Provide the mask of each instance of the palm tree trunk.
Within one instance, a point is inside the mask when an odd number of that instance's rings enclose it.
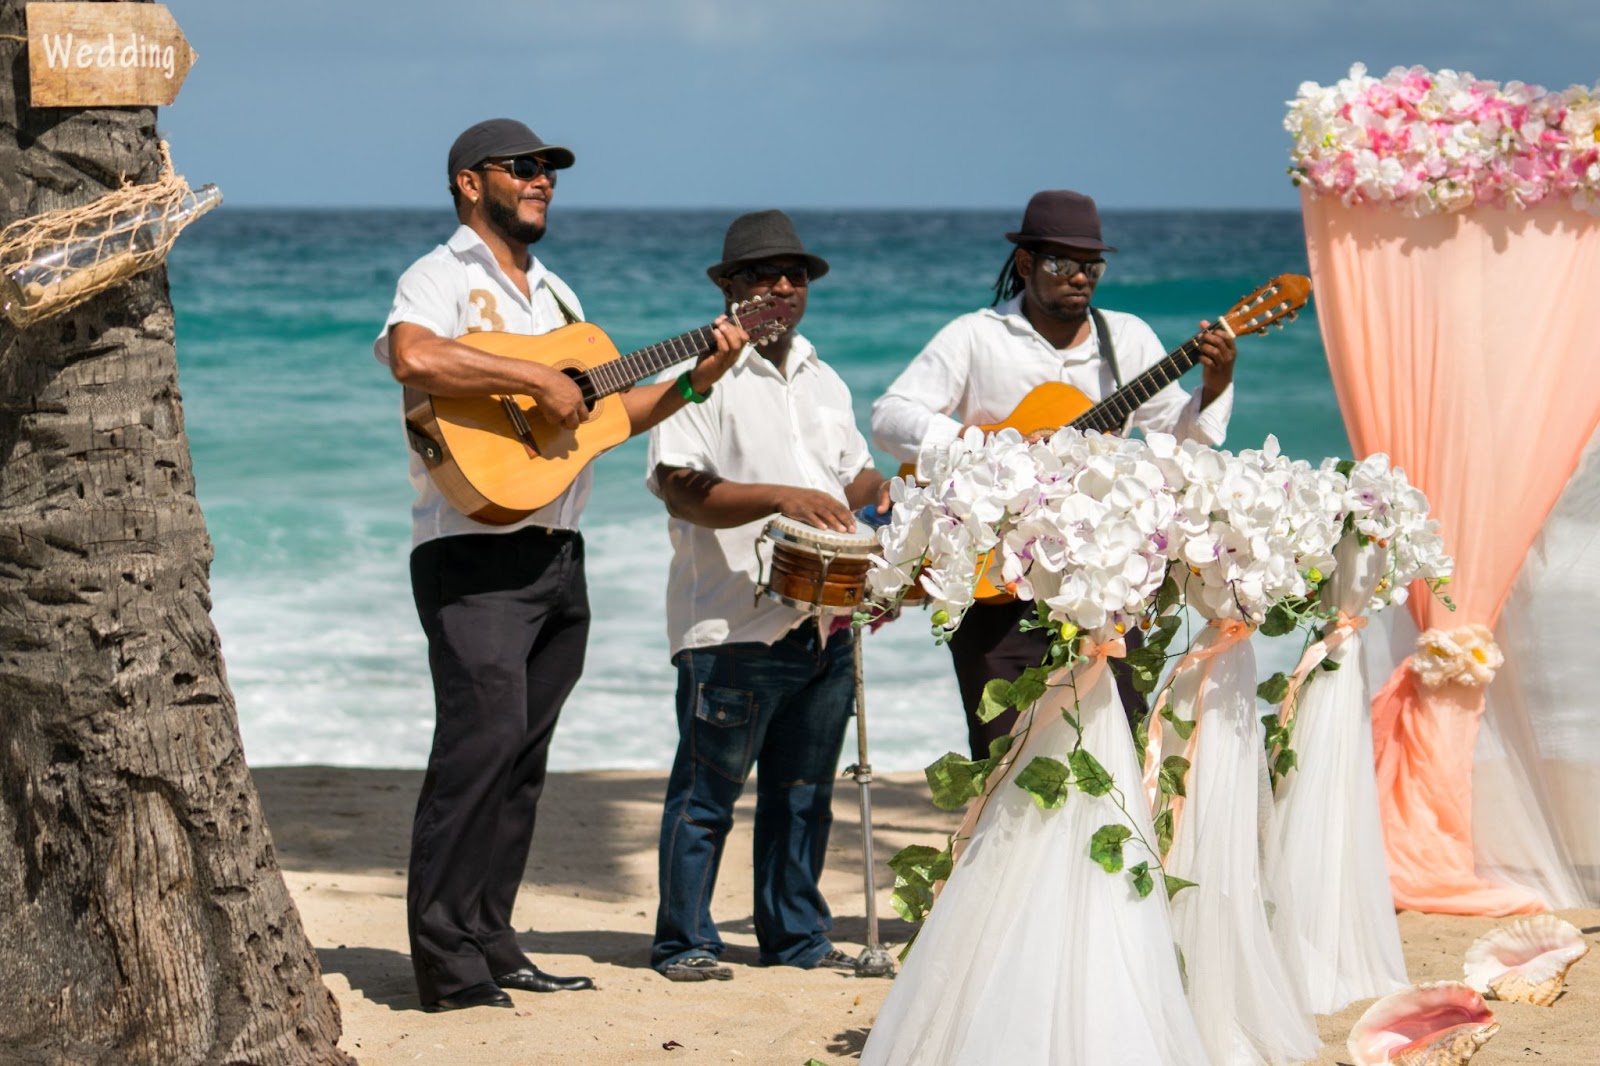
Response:
[[[0,1062],[157,1064],[342,1062],[339,1014],[283,880],[245,761],[217,634],[208,616],[210,543],[197,500],[177,378],[173,317],[164,269],[155,268],[71,311],[18,333],[0,318],[0,976]],[[90,202],[126,176],[141,184],[159,176],[154,109],[29,109],[24,45],[0,40],[12,76],[0,81],[0,225],[46,210]],[[0,34],[24,35],[23,0],[0,0]]]

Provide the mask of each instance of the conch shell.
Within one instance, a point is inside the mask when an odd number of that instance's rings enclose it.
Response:
[[[1561,992],[1567,970],[1589,950],[1577,927],[1551,914],[1541,914],[1497,928],[1475,941],[1467,951],[1464,966],[1466,983],[1478,991],[1506,1001],[1526,1002],[1542,1006],[1550,1006]]]
[[[1356,1066],[1464,1066],[1481,1046],[1500,1029],[1480,994],[1461,982],[1438,982],[1413,986],[1381,998],[1366,1011],[1352,1029],[1346,1044]]]

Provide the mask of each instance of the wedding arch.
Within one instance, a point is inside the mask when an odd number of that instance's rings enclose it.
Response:
[[[1341,410],[1357,457],[1383,451],[1428,494],[1456,564],[1452,611],[1433,596],[1412,596],[1409,617],[1395,611],[1390,655],[1372,704],[1373,743],[1394,903],[1403,909],[1497,915],[1595,903],[1600,897],[1600,830],[1588,815],[1600,781],[1600,738],[1591,727],[1600,697],[1582,673],[1600,578],[1600,385],[1591,374],[1600,338],[1600,87],[1552,91],[1511,81],[1502,85],[1446,70],[1396,69],[1380,80],[1358,65],[1333,87],[1304,84],[1288,115],[1321,329]]]

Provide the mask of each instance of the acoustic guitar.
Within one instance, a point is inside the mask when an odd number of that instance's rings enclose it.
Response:
[[[408,387],[405,391],[405,421],[409,442],[421,457],[432,481],[450,504],[474,520],[495,525],[511,524],[558,498],[593,459],[631,436],[631,421],[617,394],[673,365],[702,356],[717,347],[713,326],[707,325],[623,356],[594,324],[578,322],[538,336],[482,331],[459,337],[458,342],[499,356],[539,363],[568,375],[579,388],[590,415],[574,430],[545,418],[532,398],[516,394],[457,397],[434,396]],[[785,300],[766,293],[736,305],[727,314],[749,334],[753,344],[769,340],[789,329],[792,310]]]
[[[1198,363],[1202,331],[1099,403],[1094,402],[1079,390],[1062,382],[1047,382],[1030,391],[1006,419],[977,427],[989,434],[1009,427],[1027,436],[1039,431],[1070,427],[1107,433],[1123,429],[1134,410]],[[1217,323],[1235,336],[1261,332],[1276,324],[1281,329],[1286,321],[1293,320],[1311,295],[1310,279],[1300,275],[1279,275],[1241,299]],[[974,593],[976,601],[989,604],[1009,601],[1015,597],[994,579],[999,579],[998,554],[994,553],[980,561],[981,574]],[[915,476],[915,464],[908,464],[900,468],[900,476]]]

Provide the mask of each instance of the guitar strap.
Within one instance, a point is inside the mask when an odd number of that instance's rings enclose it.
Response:
[[[568,325],[575,324],[582,320],[568,305],[559,295],[554,287],[547,285],[550,294],[557,304]]]
[[[1096,308],[1091,308],[1090,313],[1094,323],[1099,351],[1110,367],[1116,388],[1120,390],[1123,384],[1115,356],[1114,348],[1111,342],[1108,325],[1102,313]]]

